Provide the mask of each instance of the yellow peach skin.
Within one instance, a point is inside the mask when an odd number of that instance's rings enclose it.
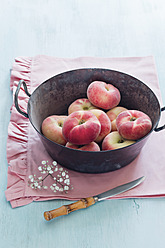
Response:
[[[64,145],[66,144],[66,141],[62,133],[62,128],[64,121],[67,117],[68,116],[53,115],[48,117],[43,121],[41,129],[44,136],[53,141],[59,144]]]
[[[115,107],[106,112],[106,113],[108,116],[111,122],[111,131],[117,131],[116,123],[116,119],[118,115],[122,112],[127,110],[127,109],[121,106],[116,106],[118,107]]]
[[[80,98],[82,99],[78,99],[71,103],[69,107],[68,108],[68,113],[69,115],[74,112],[77,111],[82,111],[80,110],[87,111],[93,109],[97,109],[97,107],[93,106],[90,101],[86,98]]]
[[[135,143],[135,141],[123,139],[121,135],[117,132],[119,131],[116,131],[112,132],[105,137],[102,143],[102,149],[103,151],[108,150],[112,150],[122,148],[130,145]]]

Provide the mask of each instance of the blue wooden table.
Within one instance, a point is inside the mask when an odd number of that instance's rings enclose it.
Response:
[[[0,2],[0,102],[0,156],[1,160],[0,169],[0,248],[7,248],[45,248],[58,247],[101,248],[115,248],[120,247],[125,248],[154,247],[165,248],[165,199],[140,199],[110,200],[99,203],[85,210],[78,211],[50,222],[46,222],[43,217],[43,212],[69,203],[63,200],[58,200],[32,203],[23,207],[12,209],[10,205],[6,200],[4,192],[7,186],[7,165],[6,153],[7,131],[10,115],[10,107],[12,103],[12,95],[9,88],[10,72],[15,56],[33,56],[39,54],[44,54],[59,57],[72,57],[87,56],[110,57],[154,55],[164,104],[165,102],[165,56],[165,2],[161,0],[117,0],[46,0],[11,0]]]

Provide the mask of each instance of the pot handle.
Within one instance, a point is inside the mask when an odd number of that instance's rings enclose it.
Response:
[[[162,127],[157,127],[158,125],[158,123],[154,130],[155,131],[157,132],[162,130],[165,129],[165,125],[161,126]],[[165,110],[165,106],[161,108],[161,112]]]
[[[20,80],[17,87],[15,94],[15,99],[14,97],[15,105],[15,106],[18,112],[27,118],[29,118],[28,114],[22,111],[19,106],[18,103],[18,95],[22,84],[24,88],[26,94],[30,97],[32,95],[28,92],[27,87],[27,86],[24,80]]]

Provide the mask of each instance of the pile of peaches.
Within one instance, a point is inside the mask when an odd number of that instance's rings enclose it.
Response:
[[[139,139],[143,137],[148,133],[149,133],[152,127],[152,123],[150,117],[141,111],[135,110],[129,110],[119,105],[121,98],[121,94],[119,90],[111,84],[100,81],[94,81],[87,87],[87,98],[78,99],[71,103],[68,109],[68,116],[60,115],[53,115],[46,118],[43,122],[41,128],[43,135],[52,141],[70,148],[87,151],[99,151],[112,150],[128,146],[134,143]]]

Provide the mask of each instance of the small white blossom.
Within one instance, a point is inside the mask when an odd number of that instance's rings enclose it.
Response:
[[[43,186],[44,189],[48,189],[48,186]]]
[[[68,186],[64,186],[64,190],[69,190],[69,187]]]
[[[70,180],[69,179],[65,179],[64,182],[65,183],[68,185],[70,184]]]
[[[69,172],[62,167],[58,166],[56,161],[54,161],[53,160],[52,165],[48,165],[49,162],[44,160],[40,163],[42,163],[42,165],[38,166],[38,169],[41,174],[47,174],[43,176],[38,176],[38,178],[35,174],[33,175],[29,175],[29,177],[28,186],[32,188],[33,189],[48,189],[48,185],[44,185],[44,179],[48,177],[48,175],[50,179],[54,180],[54,183],[50,186],[49,187],[53,192],[57,192],[57,191],[61,192],[65,191],[65,193],[68,193],[68,190],[73,189],[73,187],[67,185],[70,185],[70,181],[68,173]],[[53,174],[54,172],[54,176]]]
[[[34,186],[37,187],[38,186],[38,182],[34,182]]]

